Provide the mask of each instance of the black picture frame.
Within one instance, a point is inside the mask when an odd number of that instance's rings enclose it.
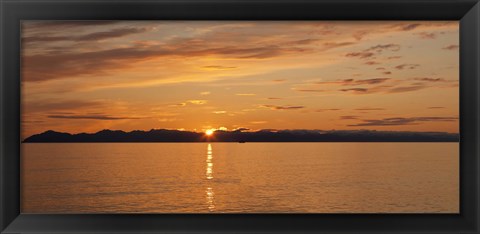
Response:
[[[0,44],[1,48],[0,67],[0,214],[0,233],[7,233],[163,233],[274,233],[302,233],[306,232],[329,233],[479,233],[479,173],[480,169],[479,150],[479,97],[480,17],[480,5],[478,0],[295,0],[115,0],[0,0]],[[21,214],[20,209],[20,42],[20,21],[25,20],[175,20],[460,20],[460,201],[460,214],[201,214],[119,214],[61,215]]]

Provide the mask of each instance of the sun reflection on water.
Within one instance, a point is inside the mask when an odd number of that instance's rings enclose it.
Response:
[[[212,148],[211,144],[208,144],[207,151],[207,155],[206,164],[207,162],[206,169],[206,179],[208,180],[212,180],[213,178],[213,155]],[[214,211],[215,209],[214,193],[213,189],[210,185],[206,190],[206,201],[208,206],[208,210],[210,211]],[[207,183],[212,183],[208,181],[207,181]]]
[[[213,179],[213,167],[212,158],[213,160],[212,149],[211,144],[208,144],[207,153],[207,158],[206,163],[207,161],[206,174],[206,178],[209,180]]]

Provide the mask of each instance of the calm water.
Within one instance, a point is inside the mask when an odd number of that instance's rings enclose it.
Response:
[[[27,213],[185,213],[231,212],[238,213],[267,212],[361,213],[440,212],[457,213],[459,209],[459,155],[458,143],[238,143],[100,143],[38,144],[23,144],[22,173],[22,210]]]

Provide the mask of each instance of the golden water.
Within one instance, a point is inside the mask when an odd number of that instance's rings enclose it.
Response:
[[[22,145],[22,212],[29,213],[206,213],[213,212],[224,213],[393,213],[459,213],[459,162],[458,143],[239,143],[63,143],[30,143]]]

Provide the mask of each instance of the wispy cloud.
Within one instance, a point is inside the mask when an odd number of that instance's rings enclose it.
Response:
[[[342,109],[334,108],[327,108],[325,109],[316,109],[315,112],[319,112],[332,111],[338,111]]]
[[[248,123],[255,124],[264,124],[268,122],[266,121],[251,121]],[[243,129],[246,130],[250,130],[248,129]]]
[[[359,116],[347,115],[349,116],[340,116],[340,119],[343,120],[354,120],[359,118]]]
[[[356,44],[355,42],[325,42],[327,43],[323,43],[324,49],[332,49],[340,47],[348,46]]]
[[[238,68],[233,66],[227,66],[215,65],[211,65],[209,66],[205,66],[201,67],[209,70],[228,70]]]
[[[459,48],[459,46],[457,45],[451,45],[444,47],[441,49],[448,50],[458,50]]]
[[[301,92],[314,92],[312,93],[319,92],[324,92],[327,90],[315,89],[291,89],[293,90]]]
[[[408,69],[415,69],[419,67],[421,65],[419,64],[401,64],[394,67],[399,70]]]
[[[122,21],[96,20],[77,20],[79,21],[71,20],[68,20],[64,21],[31,21],[27,24],[23,24],[22,26],[27,29],[36,29],[47,30],[64,29],[68,29],[84,27],[101,26],[110,25],[114,25],[119,23]]]
[[[398,24],[393,26],[393,28],[395,28],[401,31],[410,31],[415,29],[421,26],[423,24],[419,23],[411,23],[407,24],[401,23],[403,24]]]
[[[442,78],[438,78],[426,77],[417,77],[419,78],[415,78],[413,79],[419,81],[432,82],[448,82],[448,81]]]
[[[398,59],[402,58],[402,56],[388,56],[390,57],[385,58],[389,60]]]
[[[141,45],[134,45],[127,47],[114,48],[95,51],[69,52],[62,51],[45,54],[38,54],[28,55],[23,57],[23,81],[29,82],[36,81],[45,81],[55,79],[69,78],[87,75],[98,75],[111,73],[118,70],[127,68],[136,62],[154,58],[167,57],[190,57],[213,56],[240,59],[261,59],[270,58],[290,53],[306,52],[310,49],[291,47],[282,47],[274,45],[216,45],[209,42],[199,43],[200,42],[191,43],[187,40],[174,40],[163,46],[151,45],[147,46]],[[55,64],[55,69],[51,69],[51,64]]]
[[[437,34],[433,32],[420,32],[416,34],[422,39],[435,39],[437,36]]]
[[[375,54],[371,52],[367,52],[363,51],[365,52],[354,52],[348,53],[347,52],[346,57],[356,57],[364,59],[367,58],[373,57]]]
[[[394,118],[374,119],[368,119],[364,120],[360,123],[349,125],[347,126],[390,126],[409,125],[418,124],[422,122],[449,122],[456,121],[459,119],[456,117],[411,117],[407,118],[403,117],[398,117]]]
[[[389,44],[380,44],[373,46],[370,47],[361,51],[348,53],[347,52],[346,57],[354,57],[362,59],[373,58],[375,57],[373,56],[379,55],[383,52],[386,51],[390,51],[395,52],[400,50],[400,45],[391,43]],[[368,65],[372,65],[374,64],[370,64]]]
[[[379,62],[373,61],[368,61],[364,63],[367,65],[374,65],[381,64]]]
[[[60,119],[82,119],[101,120],[118,120],[137,119],[142,119],[139,117],[124,117],[118,116],[100,115],[50,115],[46,116],[49,118]]]
[[[262,107],[268,108],[274,110],[294,110],[306,108],[303,106],[285,106],[269,105],[263,105]]]
[[[121,37],[133,34],[142,33],[148,30],[145,28],[119,28],[108,31],[98,32],[77,36],[48,36],[44,35],[36,36],[31,36],[22,38],[23,42],[29,43],[42,42],[70,41],[77,42],[81,42],[94,41],[103,40]]]
[[[381,111],[386,109],[384,108],[372,108],[367,107],[363,108],[357,108],[354,110],[361,111]]]
[[[391,79],[389,78],[371,78],[369,79],[347,79],[332,81],[317,82],[315,83],[320,85],[325,84],[333,84],[345,86],[349,86],[366,85],[379,84],[387,81]]]
[[[345,92],[353,91],[355,93],[366,93],[370,90],[367,88],[348,88],[346,89],[340,89],[340,91]]]
[[[222,110],[220,111],[214,111],[211,113],[218,114],[224,114],[228,112],[223,110]]]
[[[403,86],[395,87],[387,91],[390,93],[399,93],[415,91],[423,89],[428,88],[427,86],[423,85],[413,85],[409,86]]]
[[[42,112],[55,112],[73,110],[77,109],[92,108],[96,108],[104,106],[104,102],[97,100],[66,100],[62,101],[46,100],[39,100],[37,101],[28,101],[23,104],[25,108],[29,113]]]
[[[256,96],[256,94],[252,93],[238,93],[234,95],[241,96]]]
[[[191,104],[200,105],[206,104],[208,101],[206,100],[188,100],[187,102]]]
[[[399,44],[395,44],[391,43],[389,44],[379,44],[371,47],[365,50],[366,51],[375,51],[376,53],[380,53],[384,51],[385,50],[395,51],[399,51],[401,47]]]

